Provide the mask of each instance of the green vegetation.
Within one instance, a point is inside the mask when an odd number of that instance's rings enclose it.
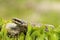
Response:
[[[59,11],[60,9],[57,10],[57,9],[56,10],[54,8],[53,9],[49,9],[49,8],[52,8],[52,6],[54,6],[54,5],[57,6],[57,3],[59,5],[60,2],[60,0],[0,0],[0,17],[3,17],[3,19],[2,18],[0,18],[0,29],[2,30],[0,31],[0,40],[17,40],[18,39],[18,40],[60,40],[60,11]],[[18,35],[18,37],[17,38],[10,38],[7,36],[7,30],[5,28],[6,23],[10,22],[11,20],[7,20],[13,18],[13,17],[21,18],[21,19],[27,20],[29,22],[33,21],[34,22],[42,23],[42,24],[51,24],[54,25],[55,27],[54,29],[52,29],[48,27],[48,32],[45,31],[46,28],[45,28],[45,25],[42,25],[42,27],[39,28],[38,27],[33,27],[30,24],[28,25],[28,29],[26,35],[24,35],[24,33],[21,33],[21,35]],[[55,2],[56,2],[56,5],[55,5]],[[45,9],[48,9],[48,10],[45,10]],[[41,8],[39,8],[41,6]],[[35,14],[37,14],[36,16]],[[6,19],[5,21],[4,19]],[[43,7],[44,4],[44,7]],[[43,3],[41,4],[41,3]],[[36,18],[34,19],[34,18]],[[50,6],[50,7],[49,6]],[[59,6],[60,7],[60,6]],[[36,21],[35,21],[36,20]],[[2,28],[2,29],[1,28]]]
[[[14,38],[14,37],[11,38],[7,36],[7,30],[5,28],[6,23],[10,21],[5,21],[1,19],[0,20],[0,26],[1,24],[0,28],[1,26],[2,28],[0,32],[0,40],[60,40],[60,26],[56,27],[53,29],[50,28],[52,27],[48,27],[48,31],[46,31],[46,29],[45,25],[43,25],[39,28],[40,27],[32,27],[31,24],[28,24],[28,29],[26,35],[24,35],[24,33],[19,34],[21,35],[17,35],[19,36]]]

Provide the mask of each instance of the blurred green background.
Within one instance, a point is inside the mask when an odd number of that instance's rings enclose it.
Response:
[[[54,26],[60,25],[60,0],[0,0],[0,17],[5,18],[3,19],[8,19],[15,18],[15,17],[23,19],[28,21],[35,22],[39,22],[45,24],[51,24],[56,25]]]

